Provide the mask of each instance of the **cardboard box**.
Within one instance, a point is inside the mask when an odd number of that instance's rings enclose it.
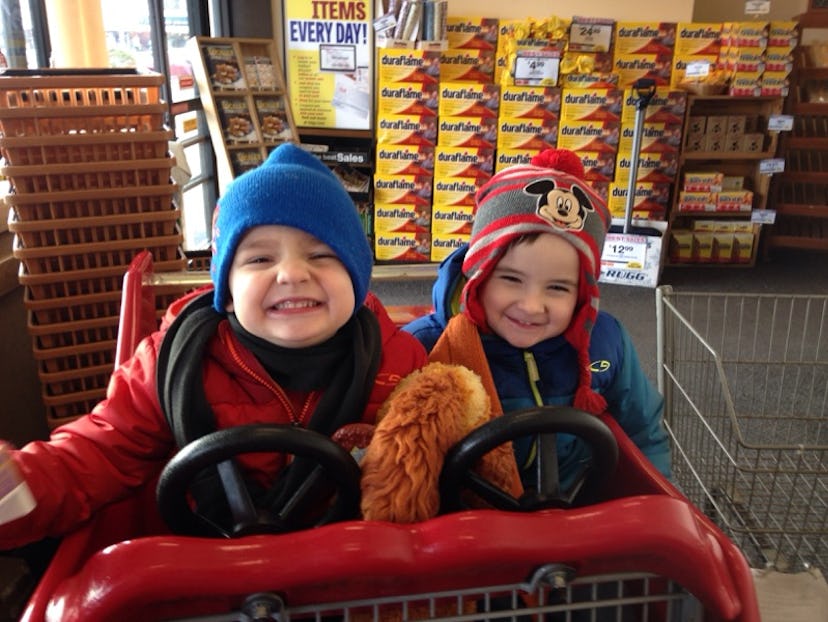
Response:
[[[500,116],[514,118],[544,118],[559,119],[561,107],[561,89],[557,87],[531,86],[502,86],[499,111]]]
[[[438,113],[441,116],[485,117],[497,117],[500,99],[500,86],[496,84],[484,84],[469,82],[440,82]]]
[[[445,259],[453,252],[468,242],[470,238],[470,234],[464,233],[443,233],[439,234],[432,234],[430,258],[431,262],[437,263],[441,262]]]
[[[541,118],[516,118],[500,117],[498,125],[497,149],[533,149],[538,151],[559,146],[559,127],[557,119]]]
[[[432,203],[432,175],[401,175],[385,176],[375,175],[373,184],[374,188],[374,195],[373,199],[375,204],[402,204],[419,206],[424,205],[429,207]]]
[[[706,212],[714,212],[716,209],[716,193],[710,192],[702,192],[680,191],[679,195],[678,208],[679,212],[691,213]]]
[[[482,49],[493,50],[497,49],[498,42],[499,20],[495,18],[448,16],[446,20],[446,34],[449,48],[460,49],[470,49],[477,50]]]
[[[475,193],[479,187],[475,180],[463,177],[456,177],[445,179],[436,179],[433,185],[433,205],[437,208],[443,208],[461,206],[475,206]]]
[[[451,48],[441,53],[440,61],[440,81],[472,81],[482,83],[492,83],[494,78],[495,58],[495,51],[491,49],[459,49]]]
[[[395,145],[399,144],[412,145],[436,145],[438,135],[437,128],[437,117],[432,115],[384,115],[378,117],[376,126],[377,142],[381,144]]]
[[[432,215],[432,235],[436,236],[455,235],[460,234],[470,236],[473,220],[474,206],[445,206],[439,205],[434,207]]]
[[[398,232],[387,229],[383,225],[377,226],[375,221],[374,247],[375,257],[378,262],[409,263],[424,263],[431,260],[431,233],[412,231],[406,231]]]
[[[677,26],[676,22],[617,22],[615,26],[615,39],[613,47],[616,54],[644,54],[672,52],[675,41]]]
[[[724,174],[720,172],[715,172],[701,171],[699,172],[689,171],[684,172],[683,190],[694,192],[720,192],[722,189],[722,185]]]
[[[697,232],[693,232],[693,246],[694,260],[699,263],[709,263],[713,262],[713,232],[695,231]]]
[[[765,135],[762,133],[747,133],[743,135],[742,151],[749,152],[760,152],[764,150]]]
[[[440,79],[440,53],[432,51],[408,49],[380,48],[378,52],[378,65],[377,74],[379,87],[399,83],[437,83]]]
[[[490,178],[493,173],[494,163],[494,149],[478,147],[443,147],[438,145],[435,151],[435,161],[434,170],[435,182],[444,181],[450,178],[461,177],[475,179],[481,183]]]
[[[673,230],[670,237],[670,244],[669,251],[671,261],[675,263],[689,263],[693,262],[694,258],[693,250],[694,246],[694,237],[692,231]]]
[[[704,133],[706,130],[707,117],[700,115],[693,115],[688,118],[687,132],[690,134]]]
[[[495,148],[497,144],[498,130],[497,118],[491,117],[455,117],[447,116],[439,118],[438,133],[438,145],[448,147],[480,147]]]
[[[533,149],[498,149],[496,153],[495,172],[498,172],[506,168],[517,165],[523,165],[530,164],[531,159],[538,153]]]

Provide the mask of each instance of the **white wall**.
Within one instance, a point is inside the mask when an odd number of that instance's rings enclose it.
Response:
[[[694,0],[627,1],[609,0],[560,0],[553,3],[546,0],[521,0],[517,2],[510,2],[503,0],[448,0],[448,15],[467,17],[478,16],[505,19],[516,19],[528,17],[540,18],[554,16],[568,19],[574,16],[603,17],[624,21],[692,21]]]

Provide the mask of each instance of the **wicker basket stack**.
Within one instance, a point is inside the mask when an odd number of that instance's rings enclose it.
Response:
[[[145,248],[153,253],[155,271],[186,270],[178,212],[173,205],[174,186],[170,179],[173,162],[167,147],[173,133],[165,126],[166,105],[159,95],[164,76],[120,70],[11,71],[0,74],[0,149],[5,165],[0,171],[11,182],[11,193],[4,199],[10,207],[9,228],[15,235],[13,253],[20,261],[19,281],[25,288],[24,300],[49,423],[53,427],[89,411],[104,395],[114,360],[123,274],[134,255]]]

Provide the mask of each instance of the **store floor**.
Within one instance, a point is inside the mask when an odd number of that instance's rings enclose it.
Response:
[[[752,268],[701,267],[697,268],[666,268],[659,283],[669,285],[680,291],[713,291],[745,293],[828,295],[828,255],[800,252],[776,253],[770,261],[762,261]],[[656,358],[655,316],[655,291],[651,289],[602,284],[602,308],[616,315],[624,324],[631,334],[648,375],[655,380]],[[0,622],[11,622],[19,616],[26,595],[32,586],[32,579],[25,565],[18,559],[0,557]],[[387,305],[425,305],[430,303],[431,279],[374,282],[373,289]]]

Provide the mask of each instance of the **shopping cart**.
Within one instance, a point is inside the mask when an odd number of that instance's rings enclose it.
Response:
[[[754,568],[770,568],[788,573],[810,568],[828,571],[828,296],[703,293],[677,292],[666,286],[657,289],[658,351],[658,383],[666,401],[666,420],[674,445],[674,477],[681,490],[736,542]]]
[[[153,486],[96,514],[87,525],[65,538],[23,615],[24,622],[137,620],[276,621],[346,622],[437,619],[449,621],[496,620],[591,622],[759,622],[759,612],[749,567],[743,554],[716,526],[659,474],[610,418],[602,418],[619,444],[618,468],[608,477],[605,499],[588,506],[520,513],[488,509],[458,511],[410,525],[350,520],[285,534],[225,539],[172,535],[158,515]],[[132,321],[132,334],[119,341],[124,347],[154,322],[155,306],[147,287],[125,294],[125,302],[144,308],[121,310]],[[134,266],[138,274],[152,268],[151,263]]]

